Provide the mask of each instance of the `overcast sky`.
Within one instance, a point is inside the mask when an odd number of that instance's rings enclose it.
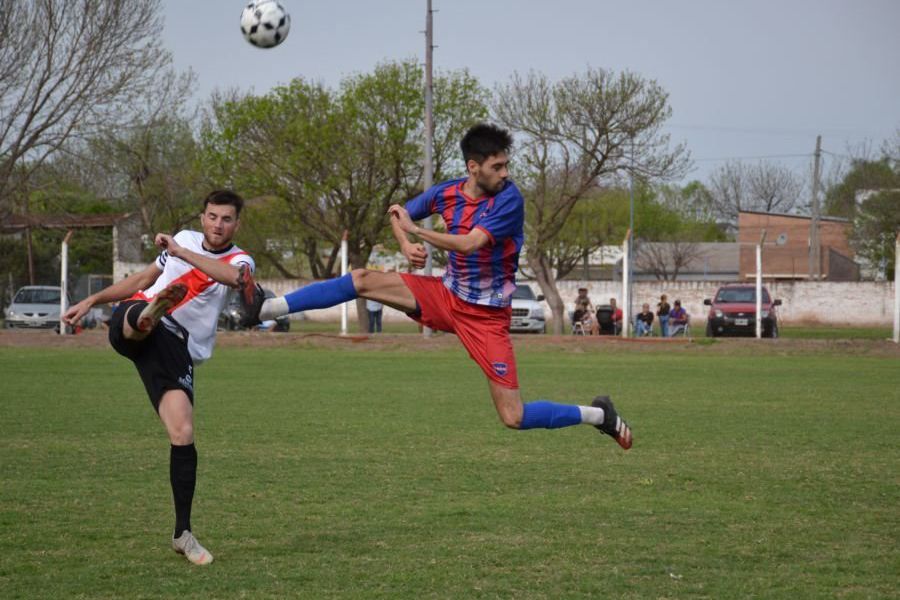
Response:
[[[686,142],[696,163],[691,178],[703,179],[726,158],[769,157],[807,174],[818,132],[826,150],[840,155],[868,140],[876,149],[900,127],[900,0],[624,0],[481,0],[433,0],[436,69],[467,69],[489,87],[507,80],[512,72],[534,69],[556,78],[583,71],[587,66],[633,71],[658,81],[669,93],[673,113],[669,128],[674,140]],[[300,75],[335,86],[344,75],[370,71],[379,61],[415,57],[424,61],[425,0],[281,0],[292,16],[291,34],[279,48],[261,51],[245,42],[238,29],[242,0],[163,0],[166,23],[164,37],[179,69],[192,68],[199,77],[197,96],[205,99],[214,89],[235,87],[260,93]],[[837,158],[825,155],[826,163]]]

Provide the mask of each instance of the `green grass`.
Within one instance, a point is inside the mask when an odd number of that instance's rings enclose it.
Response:
[[[301,320],[291,320],[291,326],[290,333],[323,333],[338,334],[340,331],[340,322],[317,321]],[[383,321],[383,333],[390,334],[413,334],[419,332],[419,325],[414,321],[405,318],[400,321]],[[348,321],[348,334],[356,334],[360,333],[360,329],[355,318]]]
[[[790,338],[817,339],[856,339],[879,340],[889,339],[892,335],[892,327],[840,327],[783,325],[780,330],[781,337]],[[291,333],[339,333],[341,324],[335,322],[302,321],[291,321]],[[406,319],[398,322],[390,321],[384,321],[383,326],[384,333],[397,334],[410,334],[418,332],[418,324],[413,321]],[[355,319],[351,319],[348,324],[348,333],[353,334],[359,333],[359,329]],[[694,330],[694,335],[703,337],[704,331],[702,327]],[[659,331],[657,327],[654,334],[659,335]]]
[[[817,326],[813,327],[793,326],[782,326],[779,332],[781,337],[788,338],[821,339],[857,339],[880,340],[891,339],[893,332],[891,327],[835,327]]]
[[[0,591],[4,599],[23,598],[637,598],[897,598],[900,590],[900,370],[897,358],[770,353],[759,357],[721,355],[718,345],[689,347],[678,352],[593,344],[551,349],[519,347],[520,376],[527,397],[583,402],[602,389],[611,393],[636,430],[636,446],[627,453],[589,427],[515,433],[499,426],[480,374],[461,348],[406,351],[360,344],[330,350],[301,340],[291,348],[223,348],[197,373],[199,480],[194,512],[194,530],[217,558],[209,568],[194,568],[167,547],[172,522],[167,442],[131,365],[108,349],[0,349]]]

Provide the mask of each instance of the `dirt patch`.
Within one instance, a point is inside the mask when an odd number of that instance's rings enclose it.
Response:
[[[801,355],[818,354],[893,357],[900,358],[900,346],[888,340],[820,339],[792,339],[758,340],[750,338],[682,339],[649,338],[627,339],[609,337],[533,335],[513,335],[513,343],[518,350],[539,349],[578,353],[590,352],[605,353],[688,353],[718,355]],[[308,333],[219,332],[217,346],[223,348],[265,348],[308,347],[378,351],[431,351],[457,346],[459,342],[454,335],[441,333],[428,338],[412,334],[383,334],[376,336]],[[106,330],[97,329],[83,332],[77,335],[60,336],[51,331],[0,330],[0,348],[109,348]]]

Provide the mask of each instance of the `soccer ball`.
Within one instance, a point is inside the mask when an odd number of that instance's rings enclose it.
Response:
[[[265,48],[273,48],[285,40],[290,30],[290,16],[279,2],[275,0],[249,0],[241,14],[241,30],[246,40],[255,46]]]

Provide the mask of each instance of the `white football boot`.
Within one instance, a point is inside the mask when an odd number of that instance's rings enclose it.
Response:
[[[185,530],[181,536],[172,540],[172,547],[177,553],[182,554],[191,562],[198,565],[207,565],[213,562],[213,555],[203,547],[196,539],[190,531]]]

